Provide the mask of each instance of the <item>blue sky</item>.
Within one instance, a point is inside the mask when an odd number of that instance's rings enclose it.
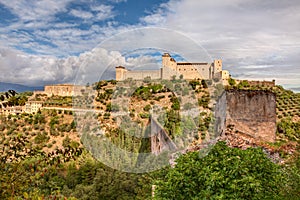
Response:
[[[129,67],[136,67],[159,61],[159,53],[166,51],[179,55],[192,50],[198,54],[198,50],[191,48],[196,43],[199,47],[199,62],[205,62],[210,60],[201,60],[207,58],[223,60],[224,66],[235,78],[268,80],[276,79],[277,83],[295,88],[300,87],[300,24],[300,2],[296,0],[285,1],[277,0],[201,0],[108,0],[104,1],[90,0],[0,0],[0,67],[3,73],[0,74],[0,82],[9,82],[30,85],[41,85],[49,83],[66,82],[73,82],[77,73],[92,73],[91,81],[95,80],[94,71],[103,71],[109,64],[122,65]],[[124,56],[121,47],[124,43],[131,50],[147,45],[157,49],[157,53],[143,53]],[[143,29],[143,31],[133,31],[137,29]]]
[[[120,0],[104,1],[73,1],[65,0],[60,3],[50,0],[46,0],[39,4],[38,1],[6,1],[0,2],[0,13],[1,21],[0,25],[2,29],[2,40],[5,44],[8,42],[7,46],[15,48],[31,54],[53,55],[58,56],[77,55],[84,50],[89,50],[93,46],[88,46],[80,48],[69,49],[69,51],[59,51],[61,42],[71,43],[75,40],[92,42],[90,40],[96,39],[98,43],[105,38],[107,28],[111,30],[124,26],[132,26],[142,24],[142,18],[150,14],[166,1],[162,0],[134,0],[124,1]],[[52,48],[53,52],[49,51],[48,47]]]

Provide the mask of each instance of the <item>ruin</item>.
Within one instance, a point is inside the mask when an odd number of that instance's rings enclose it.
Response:
[[[255,140],[260,140],[268,142],[275,142],[276,124],[276,99],[275,94],[269,91],[259,90],[228,90],[223,93],[218,100],[216,106],[215,112],[216,124],[215,129],[218,133],[227,134],[229,128],[231,132],[247,135]]]

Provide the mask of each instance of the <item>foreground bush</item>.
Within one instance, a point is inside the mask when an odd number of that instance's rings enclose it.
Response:
[[[246,150],[242,150],[237,148],[228,148],[224,142],[218,142],[211,150],[208,155],[203,157],[199,152],[189,153],[178,158],[176,166],[168,171],[165,177],[156,182],[156,186],[155,195],[156,199],[282,199],[284,195],[282,191],[285,181],[281,167],[269,160],[260,148],[250,148]]]

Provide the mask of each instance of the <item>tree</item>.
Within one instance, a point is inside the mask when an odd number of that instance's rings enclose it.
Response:
[[[229,77],[228,82],[230,86],[234,86],[236,84],[235,79],[230,78]]]
[[[176,161],[176,167],[169,169],[165,177],[155,182],[156,187],[155,196],[158,199],[282,199],[280,190],[285,183],[283,177],[283,173],[280,167],[269,160],[260,148],[250,148],[246,150],[242,150],[237,148],[230,148],[226,146],[225,142],[218,142],[205,157],[201,156],[201,152],[193,152],[179,157]]]

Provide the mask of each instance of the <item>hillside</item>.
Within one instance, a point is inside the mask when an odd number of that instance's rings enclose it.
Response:
[[[146,80],[139,82],[129,80],[128,82],[118,83],[114,81],[101,81],[90,86],[90,90],[77,98],[39,95],[32,97],[33,100],[43,100],[46,108],[35,114],[28,114],[1,116],[0,123],[0,148],[1,168],[6,170],[1,171],[1,198],[21,198],[46,197],[50,199],[58,197],[65,197],[83,199],[93,196],[98,197],[129,199],[135,198],[146,199],[151,196],[151,185],[156,184],[159,189],[157,194],[168,194],[163,191],[179,190],[174,184],[177,179],[172,179],[173,170],[166,168],[161,169],[158,173],[132,174],[118,171],[110,168],[93,159],[90,153],[97,157],[93,148],[85,150],[86,133],[90,133],[89,139],[94,141],[107,139],[119,148],[132,152],[147,153],[151,152],[149,141],[130,134],[143,130],[144,134],[151,116],[155,114],[155,106],[160,109],[157,117],[166,131],[172,139],[182,138],[182,144],[189,140],[189,150],[197,152],[201,146],[202,141],[213,139],[212,131],[213,113],[212,109],[214,101],[223,90],[221,86],[213,82],[194,81],[186,82],[182,80],[169,81],[162,83]],[[291,195],[299,193],[298,179],[294,177],[300,174],[295,167],[299,161],[300,108],[299,95],[279,87],[250,86],[245,82],[233,84],[226,89],[233,88],[247,90],[268,90],[274,92],[277,96],[276,112],[277,116],[277,126],[276,141],[272,143],[265,142],[243,143],[248,139],[241,136],[237,133],[232,133],[233,138],[226,137],[227,146],[235,146],[234,142],[241,142],[248,151],[230,150],[218,143],[214,154],[209,154],[209,159],[216,165],[221,162],[218,156],[222,152],[229,152],[221,155],[232,161],[223,163],[226,170],[211,173],[220,173],[225,180],[229,181],[222,174],[241,171],[240,167],[232,168],[233,164],[240,162],[234,158],[238,156],[244,159],[250,159],[254,166],[262,166],[251,171],[244,172],[249,179],[243,180],[246,185],[251,183],[250,177],[256,177],[257,182],[263,183],[256,170],[267,169],[266,173],[272,174],[283,167],[288,175],[282,175],[281,179],[289,182],[289,188],[282,189],[271,185],[266,186],[286,195],[287,191]],[[180,108],[188,110],[194,107],[200,110],[200,116],[193,119],[186,119],[179,116]],[[189,154],[178,159],[184,159],[178,167],[178,173],[186,173],[180,166],[186,162],[190,167],[199,162],[206,162],[205,157],[200,161]],[[119,159],[100,146],[95,146],[100,155],[109,157],[112,163],[118,163]],[[201,176],[201,172],[191,175],[183,174],[179,177],[186,177],[187,182],[194,182],[192,177]],[[95,112],[85,112],[81,114],[71,109],[91,109]],[[260,146],[264,151],[251,150]],[[215,85],[213,90],[208,89],[208,85]],[[233,190],[227,189],[228,195],[232,195]],[[163,179],[168,172],[170,180]],[[252,158],[253,153],[261,159]],[[186,133],[188,137],[182,137],[182,133]],[[164,186],[159,180],[169,184]],[[277,179],[268,179],[276,183]],[[240,163],[245,166],[250,163]],[[196,133],[189,132],[197,129]],[[273,195],[272,190],[268,195]],[[188,184],[184,188],[189,189]],[[249,188],[250,194],[253,189]]]

